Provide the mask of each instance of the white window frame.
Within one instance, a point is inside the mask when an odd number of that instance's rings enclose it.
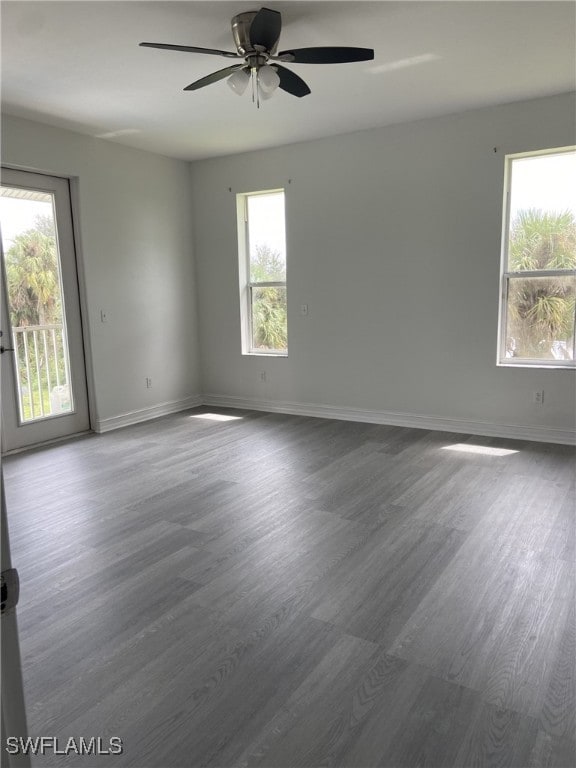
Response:
[[[576,359],[570,360],[550,360],[535,358],[514,358],[506,357],[506,333],[507,327],[508,293],[510,281],[518,278],[571,276],[575,274],[574,270],[567,269],[563,270],[509,271],[508,265],[512,164],[514,160],[529,157],[536,157],[573,152],[576,150],[575,146],[565,147],[511,154],[505,155],[504,189],[501,250],[500,277],[500,297],[499,304],[497,366],[503,367],[524,368],[574,369],[576,365]],[[574,343],[576,347],[576,332]]]
[[[250,282],[250,250],[248,220],[248,199],[260,195],[268,195],[278,193],[284,194],[284,204],[286,204],[286,192],[284,188],[276,188],[236,194],[237,208],[240,301],[242,355],[276,357],[288,357],[288,349],[274,350],[265,350],[253,347],[252,318],[252,293],[254,288],[277,287],[282,287],[287,291],[287,281],[263,282]]]

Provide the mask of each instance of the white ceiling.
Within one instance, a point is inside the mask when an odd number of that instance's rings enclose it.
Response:
[[[254,2],[215,0],[204,2],[139,0],[86,2],[79,0],[51,1],[3,0],[1,7],[2,33],[2,111],[177,158],[196,159],[279,145],[483,106],[571,91],[575,84],[575,4],[571,2],[434,2],[354,2],[258,0]],[[194,93],[181,90],[189,83],[234,62],[222,57],[140,48],[140,40],[234,50],[229,21],[238,12],[260,9],[261,4],[280,11],[284,24],[279,49],[328,45],[349,45],[375,48],[375,61],[335,65],[288,65],[309,83],[312,93],[300,100],[280,90],[258,110],[247,93],[238,98],[223,80]]]

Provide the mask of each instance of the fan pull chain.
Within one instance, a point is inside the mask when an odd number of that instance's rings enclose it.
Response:
[[[256,67],[252,67],[251,72],[252,99],[252,103],[256,102],[258,110],[260,107],[260,103],[258,81],[258,71]]]

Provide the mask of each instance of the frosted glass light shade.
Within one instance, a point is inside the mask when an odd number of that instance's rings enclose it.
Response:
[[[263,95],[270,96],[276,90],[280,83],[280,78],[276,70],[271,65],[262,65],[258,71],[258,84]]]
[[[249,73],[244,70],[237,70],[227,79],[227,83],[233,92],[241,96],[246,90],[251,78]]]

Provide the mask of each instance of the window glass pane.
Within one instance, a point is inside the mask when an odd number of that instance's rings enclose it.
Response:
[[[287,351],[287,312],[286,287],[251,287],[252,331],[252,350],[267,351]]]
[[[0,189],[0,221],[9,314],[15,358],[15,371],[20,420],[24,423],[72,412],[74,406],[69,372],[70,366],[62,292],[60,258],[56,228],[53,194],[35,190],[4,187]]]
[[[560,153],[512,159],[511,172],[510,219],[508,249],[508,271],[567,269],[576,268],[576,196],[574,182],[576,178],[576,152]]]
[[[284,282],[286,278],[285,208],[284,201],[284,192],[277,192],[253,195],[248,196],[247,200],[248,210],[248,236],[250,271],[250,282]]]
[[[505,357],[510,358],[549,360],[574,360],[574,318],[576,287],[576,277],[570,276],[550,277],[510,278],[508,286],[508,303]]]

